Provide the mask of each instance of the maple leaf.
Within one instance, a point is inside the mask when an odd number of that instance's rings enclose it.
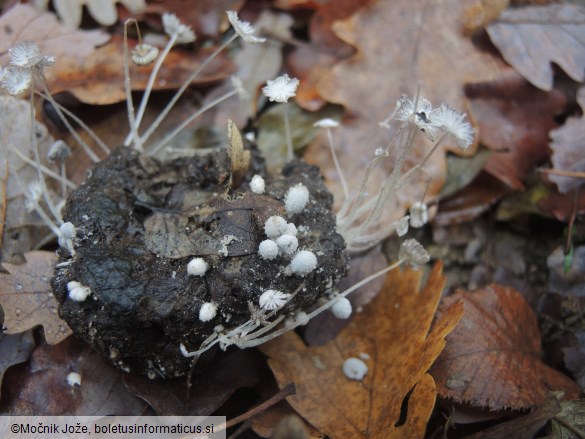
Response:
[[[578,172],[585,173],[585,156],[583,152],[585,145],[585,115],[580,118],[574,117],[568,118],[563,126],[555,130],[551,131],[550,135],[552,142],[550,146],[553,152],[551,160],[554,168],[563,171]],[[567,177],[559,175],[549,175],[550,180],[557,184],[558,189],[562,193],[566,193],[582,185],[584,180],[583,179]],[[578,90],[577,100],[582,110],[585,110],[585,86]]]
[[[6,65],[8,58],[8,49],[18,41],[30,40],[36,43],[43,54],[58,58],[68,56],[80,59],[88,56],[94,51],[95,47],[105,43],[110,39],[110,35],[102,30],[74,30],[60,23],[54,13],[41,13],[29,4],[17,4],[0,16],[0,64]]]
[[[43,325],[46,342],[50,344],[55,344],[60,342],[72,332],[65,322],[60,319],[57,313],[58,304],[51,290],[50,280],[53,274],[56,257],[55,253],[44,251],[33,251],[25,254],[26,263],[18,265],[3,262],[2,267],[9,273],[0,273],[0,305],[3,309],[5,317],[4,324],[6,328],[5,333],[13,334],[22,332],[39,325]]]
[[[295,332],[291,332],[259,348],[270,357],[269,364],[280,386],[293,381],[298,392],[287,400],[301,416],[323,433],[337,437],[365,438],[370,437],[422,437],[435,400],[435,384],[427,371],[444,346],[444,338],[458,322],[463,308],[457,303],[429,330],[445,280],[441,273],[441,265],[437,263],[431,272],[425,287],[420,290],[421,272],[411,269],[391,271],[386,279],[385,288],[333,341],[318,347],[307,347]],[[342,371],[343,362],[350,357],[362,357],[367,364],[368,371],[362,382],[349,380]],[[405,423],[397,427],[403,400],[414,387],[408,403],[408,411]]]
[[[467,107],[462,87],[465,82],[493,80],[502,62],[488,53],[478,50],[471,41],[460,32],[459,13],[468,1],[452,0],[438,2],[399,0],[395,1],[380,1],[362,8],[348,20],[336,22],[333,27],[338,37],[357,48],[356,56],[339,63],[324,73],[318,87],[319,93],[329,101],[341,104],[351,112],[351,119],[335,131],[335,138],[340,162],[351,188],[359,187],[360,178],[378,146],[386,146],[389,141],[388,133],[377,125],[394,109],[396,100],[404,93],[414,97],[418,81],[422,81],[422,94],[436,106],[443,102],[462,111]],[[318,165],[328,181],[328,187],[338,201],[343,199],[342,187],[331,162],[324,138],[310,145],[305,155],[306,160]],[[428,178],[419,178],[400,190],[396,202],[388,213],[388,220],[398,219],[409,205],[420,198],[427,187]],[[424,166],[425,173],[432,181],[427,193],[427,198],[433,198],[439,191],[445,176],[444,148],[454,148],[446,141]],[[414,146],[407,168],[420,162],[431,146],[426,142]],[[388,174],[388,169],[375,169],[372,178],[372,187],[379,187]],[[392,166],[394,160],[387,160],[388,166]]]
[[[544,403],[550,391],[563,390],[565,399],[576,399],[579,394],[579,388],[570,378],[544,364],[541,360],[541,341],[535,314],[521,294],[512,288],[498,285],[491,285],[475,292],[460,291],[444,300],[438,314],[440,316],[444,308],[448,313],[453,303],[461,301],[464,305],[464,314],[460,324],[447,338],[447,346],[431,370],[440,396],[461,403],[470,403],[474,406],[486,407],[492,410],[512,409],[517,410],[535,407]]]
[[[547,91],[552,89],[553,83],[553,72],[551,61],[557,64],[575,81],[582,82],[585,78],[585,6],[573,4],[554,4],[545,6],[535,6],[518,9],[511,9],[503,11],[498,20],[487,27],[487,31],[491,39],[501,52],[505,60],[509,63],[530,82],[537,87]]]

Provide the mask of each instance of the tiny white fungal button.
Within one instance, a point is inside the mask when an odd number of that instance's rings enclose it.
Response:
[[[267,290],[259,297],[259,304],[262,309],[267,310],[275,310],[281,308],[286,302],[290,295],[277,290]]]
[[[291,268],[294,274],[304,276],[315,270],[317,266],[317,259],[314,253],[308,250],[304,250],[297,253],[294,257],[291,262]]]
[[[91,289],[77,281],[71,281],[67,283],[67,287],[69,294],[69,296],[72,300],[81,302],[85,300],[91,293]]]
[[[253,192],[257,194],[263,194],[265,191],[265,181],[262,176],[258,175],[254,175],[250,183],[250,187],[252,191]]]
[[[77,386],[81,386],[81,376],[79,373],[75,372],[70,372],[67,376],[67,382],[69,386],[73,387]]]
[[[259,245],[259,253],[262,258],[266,260],[271,260],[275,259],[278,255],[279,250],[278,245],[275,241],[269,239],[262,241]]]
[[[335,302],[331,308],[331,310],[335,317],[339,319],[346,319],[350,317],[352,313],[352,306],[349,300],[345,297],[341,297],[336,299],[335,298]]]
[[[187,267],[187,271],[188,275],[197,276],[202,276],[205,274],[209,267],[208,263],[204,259],[200,258],[194,258],[188,263]]]
[[[354,380],[361,381],[368,372],[368,368],[366,364],[360,359],[352,357],[344,361],[343,368],[343,372],[347,378]]]
[[[410,225],[414,228],[419,228],[425,225],[428,221],[428,209],[426,204],[421,202],[415,202],[410,208]]]
[[[265,233],[269,239],[275,239],[279,237],[286,232],[287,228],[287,223],[285,219],[279,216],[271,216],[266,220],[265,225]]]
[[[307,204],[309,199],[309,192],[306,186],[300,183],[289,189],[285,197],[285,206],[286,210],[289,215],[299,213],[303,211]]]
[[[202,305],[199,311],[199,320],[203,322],[207,322],[211,320],[216,316],[217,312],[217,305],[212,302],[207,302]]]
[[[296,251],[298,247],[298,241],[296,237],[288,234],[284,234],[278,238],[277,237],[276,243],[280,252],[287,256],[292,256]]]

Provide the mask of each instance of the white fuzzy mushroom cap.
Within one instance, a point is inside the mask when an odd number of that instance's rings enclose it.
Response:
[[[307,204],[309,199],[309,191],[306,186],[300,183],[289,189],[285,197],[285,207],[288,214],[290,215],[299,213],[303,211]]]
[[[335,317],[339,319],[346,319],[350,317],[352,313],[352,306],[349,300],[344,297],[340,297],[335,300],[335,302],[331,308],[331,310]]]
[[[279,216],[271,216],[266,220],[264,230],[267,237],[271,239],[275,239],[279,237],[287,231],[287,221],[283,218]]]
[[[283,255],[288,256],[292,256],[297,251],[298,245],[298,240],[294,235],[284,234],[275,240],[278,247],[278,249]]]
[[[77,281],[71,281],[67,283],[67,287],[69,294],[69,296],[72,300],[81,302],[85,300],[91,293],[91,289]]]
[[[201,307],[199,311],[199,320],[203,322],[207,322],[212,320],[216,316],[217,312],[217,306],[215,303],[211,302],[205,302]]]
[[[81,376],[79,373],[75,372],[70,372],[67,376],[67,382],[69,386],[73,387],[77,386],[81,386]]]
[[[414,228],[419,228],[425,225],[428,221],[428,209],[426,204],[421,202],[415,202],[410,208],[410,225]]]
[[[268,239],[263,241],[259,244],[259,248],[258,250],[261,257],[266,260],[273,260],[278,256],[279,250],[277,243],[273,240]]]
[[[302,250],[295,255],[291,262],[291,268],[294,274],[296,274],[300,276],[304,276],[315,270],[317,266],[317,259],[316,255],[312,252],[307,250]]]
[[[368,368],[365,362],[360,359],[351,357],[344,361],[343,368],[343,372],[347,378],[354,380],[360,381],[364,378],[368,371]]]
[[[187,264],[187,271],[188,275],[197,276],[202,276],[205,274],[209,267],[208,263],[204,259],[200,258],[194,258]]]
[[[291,295],[277,290],[267,290],[262,293],[259,299],[259,304],[262,309],[267,310],[275,310],[280,308],[285,305],[286,301]]]
[[[265,182],[264,178],[260,175],[256,174],[252,178],[250,182],[250,188],[254,193],[259,194],[263,194],[265,191]]]

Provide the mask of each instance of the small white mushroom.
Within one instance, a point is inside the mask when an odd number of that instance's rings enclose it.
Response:
[[[306,186],[300,183],[289,189],[285,197],[285,206],[286,210],[289,215],[296,214],[302,212],[305,208],[309,200],[309,191]]]
[[[265,290],[259,299],[259,304],[262,309],[267,310],[275,310],[280,308],[285,305],[286,301],[291,295],[277,290]]]
[[[268,239],[263,241],[259,244],[259,248],[258,250],[261,257],[266,260],[273,260],[278,256],[279,250],[278,243],[273,240]]]
[[[202,276],[205,274],[209,267],[208,263],[204,259],[200,258],[194,258],[187,264],[187,271],[188,275],[197,276]]]
[[[275,239],[279,237],[286,232],[288,227],[287,222],[285,219],[279,216],[271,216],[266,220],[264,230],[267,237],[271,239]]]
[[[315,270],[317,266],[317,259],[316,255],[312,252],[307,250],[302,250],[295,255],[291,262],[291,268],[294,274],[296,274],[300,276],[304,276]]]
[[[257,174],[253,176],[251,181],[250,184],[251,191],[257,194],[263,194],[265,191],[265,181],[262,176]]]
[[[67,283],[67,287],[69,294],[69,296],[72,300],[80,302],[84,301],[91,293],[91,289],[77,281],[71,281]]]
[[[67,376],[67,382],[69,386],[74,387],[76,386],[79,387],[81,386],[81,381],[82,379],[80,374],[76,372],[70,372]]]
[[[287,256],[291,256],[297,251],[298,245],[298,240],[294,235],[284,234],[278,238],[277,238],[276,242],[279,251],[283,254]]]
[[[367,365],[360,359],[352,357],[344,361],[343,366],[343,372],[347,378],[354,380],[360,381],[364,378],[368,371]]]
[[[217,312],[217,306],[215,303],[211,302],[205,302],[201,307],[199,311],[199,320],[203,322],[207,322],[212,320],[216,316]]]
[[[425,225],[428,221],[428,209],[426,204],[421,202],[415,202],[410,208],[410,223],[411,227],[415,228],[419,228]]]
[[[352,313],[352,306],[350,302],[347,298],[343,297],[338,297],[335,301],[332,307],[331,306],[331,311],[337,319],[346,319],[350,317]]]

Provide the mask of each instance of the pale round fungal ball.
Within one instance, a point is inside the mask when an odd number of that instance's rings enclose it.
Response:
[[[291,256],[297,251],[298,245],[298,240],[294,235],[284,234],[278,238],[277,238],[276,242],[279,251],[283,254],[287,256]]]
[[[85,301],[87,297],[91,294],[91,289],[77,281],[71,281],[67,283],[67,287],[69,294],[69,296],[72,300],[80,302]]]
[[[411,227],[415,228],[419,228],[424,226],[428,221],[428,208],[426,204],[421,202],[415,202],[410,208],[410,223]]]
[[[263,194],[265,191],[265,181],[261,175],[255,174],[252,178],[251,182],[250,183],[250,188],[254,193],[259,194]]]
[[[331,310],[335,317],[339,319],[346,319],[350,317],[352,313],[352,307],[351,303],[346,297],[341,297],[336,299],[335,298],[335,302],[331,308]]]
[[[300,183],[289,189],[285,197],[285,206],[286,210],[289,215],[296,214],[302,212],[306,206],[309,200],[309,192],[306,186]]]
[[[352,357],[344,361],[343,368],[343,372],[347,378],[354,380],[360,381],[364,378],[368,371],[367,365],[360,359]]]
[[[296,225],[292,223],[287,223],[287,228],[285,232],[285,234],[291,235],[293,236],[297,236],[298,232]]]
[[[69,386],[73,387],[77,386],[81,386],[81,381],[82,379],[80,374],[76,372],[70,372],[67,376],[67,382]]]
[[[291,268],[294,274],[296,274],[300,276],[304,276],[315,270],[317,266],[317,259],[316,255],[312,251],[304,250],[297,253],[294,257],[291,262]]]
[[[265,228],[265,233],[267,237],[271,239],[275,239],[279,237],[286,232],[287,228],[287,221],[283,218],[279,216],[271,216],[266,220],[264,230]]]
[[[265,290],[259,299],[259,304],[262,309],[269,310],[276,310],[284,306],[287,300],[291,295],[277,290]]]
[[[259,248],[258,250],[261,257],[266,260],[273,260],[278,256],[279,250],[278,244],[273,240],[268,239],[263,241],[259,244]]]
[[[195,276],[202,276],[205,274],[209,267],[208,263],[202,258],[194,258],[187,264],[187,271],[188,275]]]
[[[212,302],[205,302],[201,307],[199,311],[199,320],[203,322],[207,322],[212,320],[216,316],[217,312],[217,305]]]

